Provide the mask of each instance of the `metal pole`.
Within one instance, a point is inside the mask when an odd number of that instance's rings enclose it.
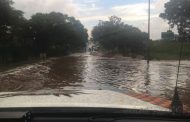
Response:
[[[150,41],[150,0],[149,0],[148,7],[148,29],[149,39]]]
[[[150,0],[148,0],[148,40],[147,53],[147,64],[149,64],[150,56]]]

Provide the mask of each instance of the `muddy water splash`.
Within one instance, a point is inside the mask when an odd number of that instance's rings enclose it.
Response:
[[[123,92],[133,91],[142,93],[146,93],[155,96],[159,96],[171,99],[173,94],[173,90],[175,86],[176,76],[177,61],[151,61],[149,66],[146,65],[146,61],[142,60],[138,60],[129,58],[120,57],[110,58],[94,56],[79,54],[74,55],[55,59],[52,59],[42,63],[38,63],[30,65],[17,68],[6,72],[0,73],[0,92],[10,92],[21,91],[25,94],[26,91],[35,92],[41,90],[40,94],[42,94],[42,91],[47,91],[55,93],[68,90],[72,90],[67,94],[72,94],[71,91],[83,89],[112,90]],[[182,66],[180,72],[180,85],[179,83],[181,97],[186,105],[190,106],[190,61],[183,61]]]

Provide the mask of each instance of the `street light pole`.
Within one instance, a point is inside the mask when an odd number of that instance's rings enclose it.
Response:
[[[150,0],[148,0],[148,39],[147,52],[147,64],[149,64],[150,56]]]

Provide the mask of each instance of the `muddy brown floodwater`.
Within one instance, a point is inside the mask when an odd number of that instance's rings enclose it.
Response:
[[[145,60],[140,60],[122,57],[109,58],[103,57],[93,56],[85,54],[76,54],[74,55],[68,56],[60,58],[54,58],[47,61],[24,66],[19,67],[5,72],[0,72],[0,92],[10,92],[21,91],[18,93],[26,93],[26,91],[35,93],[37,90],[46,91],[46,92],[40,92],[40,94],[46,94],[48,90],[58,95],[61,91],[66,95],[73,94],[72,90],[74,91],[83,89],[108,90],[114,90],[120,92],[125,92],[132,91],[140,93],[146,93],[150,95],[162,97],[169,99],[172,99],[176,78],[177,61],[151,61],[148,67]],[[180,96],[185,104],[190,107],[190,61],[182,61],[182,65],[180,69],[179,82],[179,90]],[[64,92],[64,90],[71,90],[70,92]]]

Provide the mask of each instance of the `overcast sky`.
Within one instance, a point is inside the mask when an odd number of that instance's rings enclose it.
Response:
[[[97,25],[99,19],[100,20],[108,20],[108,16],[115,15],[121,18],[127,24],[133,25],[133,26],[137,27],[143,31],[147,32],[147,16],[148,0],[12,0],[15,2],[14,7],[20,10],[24,11],[24,16],[28,18],[32,15],[38,12],[43,12],[45,13],[53,11],[59,12],[73,16],[81,21],[88,30],[90,35],[90,31],[92,30],[93,26]],[[161,32],[166,31],[170,28],[169,27],[167,23],[167,21],[163,21],[160,17],[159,19],[159,13],[163,12],[164,10],[164,4],[169,0],[151,0],[151,38],[154,39],[160,39],[161,37]]]

